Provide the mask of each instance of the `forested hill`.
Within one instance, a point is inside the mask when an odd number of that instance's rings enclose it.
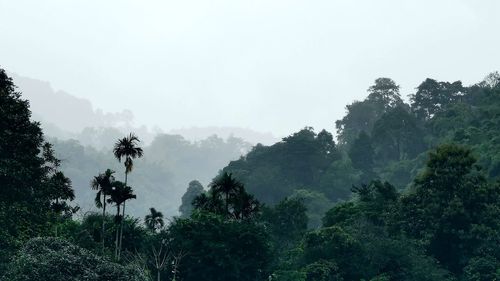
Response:
[[[164,215],[162,202],[170,200],[169,195],[153,188],[150,183],[163,181],[167,167],[176,166],[175,173],[184,176],[206,164],[201,157],[220,159],[218,147],[239,152],[242,144],[236,140],[209,139],[208,144],[188,145],[187,153],[179,159],[170,159],[169,153],[184,142],[174,136],[163,135],[149,146],[142,147],[137,136],[131,133],[117,140],[109,154],[97,154],[74,143],[48,143],[39,124],[32,120],[29,105],[4,71],[0,71],[0,281],[43,281],[66,280],[107,281],[179,281],[341,281],[356,280],[379,281],[500,281],[500,183],[499,179],[500,77],[496,72],[476,85],[464,86],[459,82],[440,82],[428,79],[419,86],[408,104],[404,103],[395,82],[386,78],[376,79],[366,99],[349,105],[346,116],[337,123],[338,143],[328,131],[315,132],[308,127],[271,146],[256,145],[246,156],[230,163],[210,183],[206,189],[197,181],[191,181],[182,199],[181,217],[170,219]],[[93,194],[87,197],[75,192],[77,181],[72,182],[68,175],[78,177]],[[146,216],[138,218],[129,212],[135,202],[150,207]],[[95,205],[97,211],[84,212],[73,204],[74,200]],[[75,164],[74,169],[61,170],[69,158]],[[78,171],[98,170],[88,178]],[[108,157],[116,157],[113,164]]]
[[[400,94],[398,84],[389,78],[379,78],[368,89],[368,95],[363,101],[356,101],[346,107],[346,115],[335,123],[337,130],[337,143],[333,139],[332,134],[326,131],[315,133],[312,128],[306,128],[285,138],[280,142],[270,146],[256,145],[247,155],[225,167],[224,171],[231,172],[244,183],[248,190],[263,202],[274,204],[286,197],[307,197],[312,209],[320,213],[339,200],[345,200],[351,197],[351,187],[375,179],[386,180],[401,190],[408,186],[423,167],[427,158],[428,150],[442,143],[453,142],[471,147],[487,175],[493,180],[500,176],[500,84],[500,75],[496,72],[488,75],[482,82],[469,86],[464,86],[460,81],[448,82],[425,79],[409,97],[409,103],[404,102]]]

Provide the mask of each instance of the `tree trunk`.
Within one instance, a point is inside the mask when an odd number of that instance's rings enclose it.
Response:
[[[157,281],[161,281],[161,274],[159,268],[157,271]]]
[[[102,253],[104,256],[105,248],[105,221],[106,203],[106,195],[103,195],[103,206],[102,223]]]
[[[226,203],[225,201],[226,216],[229,217],[228,203],[229,195],[227,192],[225,195]]]
[[[125,216],[125,209],[126,201],[123,202],[124,205],[122,211],[122,218],[120,221],[119,233],[118,244],[117,256],[119,261],[121,254],[122,241],[123,233],[123,223]],[[124,181],[125,186],[127,186],[128,174],[127,169],[125,172],[125,183]]]
[[[125,216],[125,211],[126,201],[123,202],[122,215],[122,220],[120,222],[120,234],[119,241],[118,252],[118,256],[120,259],[122,245],[123,231],[123,224]]]
[[[115,259],[118,260],[119,260],[119,254],[118,250],[119,242],[119,232],[120,228],[118,225],[116,229],[115,242]],[[120,205],[117,205],[117,219],[120,219],[120,210]],[[120,220],[120,224],[121,224],[121,220]]]

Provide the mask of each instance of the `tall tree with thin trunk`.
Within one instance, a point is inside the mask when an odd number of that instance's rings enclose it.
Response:
[[[128,175],[133,169],[133,159],[143,157],[143,149],[137,145],[140,141],[138,137],[132,133],[128,134],[130,135],[118,140],[115,144],[113,151],[115,157],[116,157],[120,163],[123,157],[124,158],[125,174],[125,181],[124,183],[127,187]],[[120,229],[119,240],[118,251],[120,251],[122,243],[123,229],[123,224],[120,224]],[[123,204],[122,215],[123,218],[125,215],[125,206],[126,204],[124,200]]]
[[[106,207],[107,203],[106,201],[106,197],[111,194],[112,189],[114,180],[113,174],[116,173],[108,168],[104,173],[101,173],[92,180],[91,185],[92,189],[97,191],[95,199],[95,204],[97,208],[103,208],[102,215],[102,232],[101,236],[102,248],[103,254],[105,250],[105,225]]]
[[[125,206],[125,202],[130,199],[135,199],[136,195],[133,192],[132,188],[119,181],[115,181],[112,185],[112,189],[110,194],[110,198],[106,201],[109,203],[114,203],[117,209],[117,212],[115,217],[115,221],[118,226],[116,230],[115,245],[115,256],[116,260],[120,259],[121,248],[120,240],[122,232],[120,231],[123,227],[124,216],[120,214],[120,211],[123,203],[123,209]]]

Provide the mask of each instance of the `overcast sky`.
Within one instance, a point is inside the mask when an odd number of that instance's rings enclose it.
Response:
[[[390,77],[400,84],[403,96],[412,93],[417,85],[427,77],[443,80],[461,80],[466,84],[480,81],[487,73],[500,69],[500,1],[421,1],[349,1],[277,1],[269,0],[188,1],[140,1],[0,0],[0,66],[19,75],[49,81],[53,87],[90,100],[97,107],[107,111],[133,110],[137,125],[157,125],[165,130],[182,127],[201,126],[237,126],[272,132],[278,136],[287,135],[307,125],[334,131],[334,121],[344,116],[346,104],[365,97],[367,89],[376,77]]]

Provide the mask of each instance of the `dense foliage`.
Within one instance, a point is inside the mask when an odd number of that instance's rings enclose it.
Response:
[[[4,70],[0,69],[0,186],[2,190],[0,200],[0,270],[2,270],[9,256],[23,243],[31,237],[42,235],[57,234],[56,222],[66,213],[72,211],[65,201],[75,199],[70,180],[59,171],[59,160],[55,158],[51,145],[45,141],[39,124],[30,120],[31,113],[28,107],[28,102],[22,99]]]
[[[29,108],[3,70],[0,74],[0,226],[0,278],[7,281],[36,280],[198,280],[215,281],[244,280],[325,281],[372,280],[425,281],[429,280],[470,281],[500,281],[500,75],[493,73],[482,82],[466,87],[459,81],[451,83],[425,79],[407,105],[400,96],[398,84],[388,78],[379,78],[368,90],[368,98],[347,106],[347,115],[337,122],[337,144],[329,132],[305,128],[271,146],[257,145],[246,155],[230,163],[215,176],[205,190],[200,182],[191,180],[180,206],[181,217],[170,219],[154,203],[168,200],[149,184],[167,178],[161,176],[168,164],[183,166],[181,173],[204,166],[193,160],[204,158],[206,154],[163,162],[167,153],[157,147],[158,142],[168,143],[169,149],[177,149],[175,137],[164,135],[143,149],[137,136],[131,134],[117,141],[114,151],[88,153],[76,143],[58,143],[59,153],[73,159],[84,158],[74,170],[68,169],[71,178],[78,177],[79,183],[84,181],[88,193],[77,201],[95,205],[99,212],[77,212],[71,180],[64,174],[50,144],[45,141],[39,124],[30,120]],[[143,220],[127,215],[130,204],[134,209],[148,203]],[[93,175],[78,174],[80,170],[93,171]],[[242,146],[223,142],[233,149]],[[113,152],[118,161],[110,162]],[[132,206],[134,201],[142,201],[141,205]]]
[[[54,238],[34,238],[24,245],[11,264],[5,278],[11,281],[54,280],[83,281],[104,281],[108,280],[125,281],[143,281],[147,280],[145,274],[133,267],[128,266],[124,266],[107,261],[96,255],[86,250],[60,239]]]

